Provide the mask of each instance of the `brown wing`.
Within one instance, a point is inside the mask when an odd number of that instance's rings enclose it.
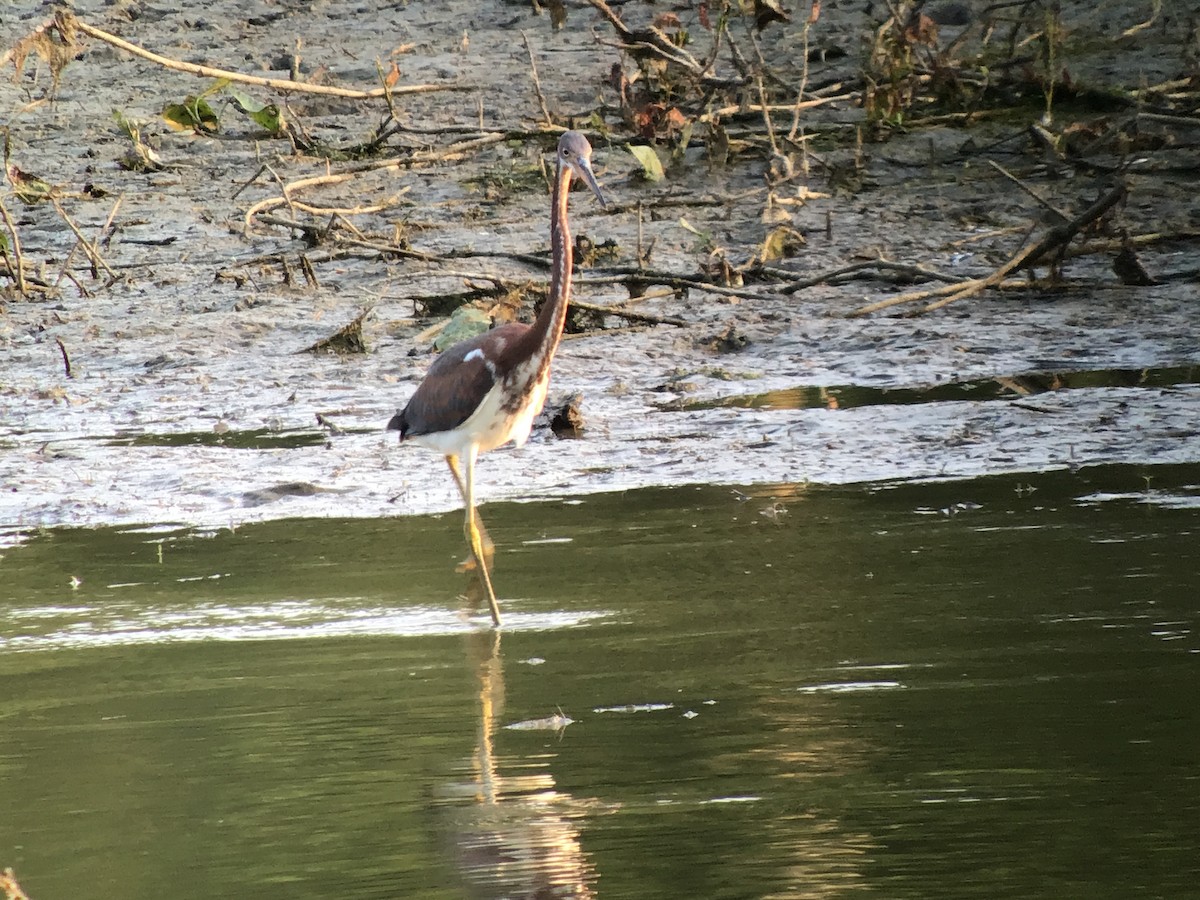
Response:
[[[464,423],[478,407],[494,385],[494,378],[486,360],[495,359],[498,351],[528,327],[514,323],[499,327],[477,337],[460,342],[443,352],[430,368],[426,376],[406,405],[388,424],[388,430],[400,430],[400,438],[451,431]]]

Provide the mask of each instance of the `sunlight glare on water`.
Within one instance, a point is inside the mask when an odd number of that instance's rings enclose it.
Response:
[[[409,607],[397,610],[371,605],[371,598],[327,598],[320,600],[286,600],[257,604],[231,605],[201,602],[182,610],[117,603],[80,607],[14,607],[5,614],[14,625],[36,621],[58,628],[33,633],[29,631],[0,638],[0,650],[39,650],[204,641],[251,641],[360,636],[412,636],[458,634],[478,629],[478,624],[456,610],[439,607]],[[505,622],[506,631],[543,630],[576,626],[603,615],[589,612],[572,613],[546,611],[511,615]],[[133,588],[140,585],[130,584],[109,587]]]

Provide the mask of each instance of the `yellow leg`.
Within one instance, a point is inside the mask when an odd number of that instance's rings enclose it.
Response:
[[[482,580],[484,584],[494,625],[500,628],[501,622],[499,608],[491,580],[487,558],[484,551],[481,529],[482,525],[475,510],[474,497],[474,470],[477,454],[476,447],[471,447],[466,454],[465,465],[465,477],[459,481],[464,496],[465,514],[465,531],[473,554],[478,564]],[[452,471],[456,469],[455,463],[451,463]],[[455,458],[447,457],[449,461]]]
[[[468,499],[466,484],[461,471],[458,456],[448,455],[445,459],[459,489],[465,507],[470,506]],[[481,537],[481,544],[488,561],[494,554],[494,544],[480,516],[476,510],[475,521]],[[470,556],[458,567],[458,571],[464,572],[473,570],[477,565],[473,547]],[[470,541],[469,532],[465,531],[469,545]]]

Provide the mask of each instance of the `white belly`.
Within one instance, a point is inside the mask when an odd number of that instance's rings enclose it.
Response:
[[[503,386],[499,384],[495,385],[469,418],[461,425],[451,431],[415,436],[408,439],[418,445],[447,455],[464,456],[471,443],[477,444],[478,452],[486,452],[511,441],[518,447],[523,446],[530,434],[534,418],[541,412],[547,395],[549,379],[546,375],[533,385],[530,400],[514,413],[502,411]]]

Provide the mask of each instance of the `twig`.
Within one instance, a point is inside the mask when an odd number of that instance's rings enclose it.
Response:
[[[801,112],[804,94],[807,88],[809,76],[810,31],[820,14],[820,0],[814,0],[810,12],[802,29],[801,52],[802,64],[800,84],[796,92],[796,101],[793,108],[793,118],[791,127],[788,134],[788,141],[794,141],[800,129]]]
[[[1132,97],[1139,100],[1148,95],[1158,93],[1176,91],[1180,89],[1191,87],[1194,79],[1190,78],[1186,78],[1169,80],[1156,85],[1152,85],[1142,88],[1130,90],[1128,93]]]
[[[637,211],[637,248],[636,258],[638,267],[641,268],[647,260],[644,254],[643,248],[644,244],[644,217],[643,200],[639,198],[636,205]]]
[[[718,285],[702,279],[678,275],[674,273],[635,268],[624,270],[610,270],[609,273],[584,276],[576,280],[577,285],[628,284],[636,285],[657,284],[682,289],[694,289],[723,296],[746,298],[768,299],[777,298],[779,294],[765,295],[741,288],[731,288]]]
[[[112,227],[117,213],[123,202],[124,194],[118,196],[96,240],[97,247],[102,241],[105,247],[109,246],[112,236]]]
[[[78,239],[85,253],[96,267],[104,269],[112,279],[118,281],[119,277],[100,255],[97,248],[84,236],[79,228],[72,220],[56,197],[51,196],[50,200],[59,215]]]
[[[56,336],[55,341],[60,351],[64,366],[66,378],[73,378],[72,368],[69,356],[63,341]]]
[[[356,238],[343,238],[338,239],[339,245],[374,251],[383,256],[392,256],[426,262],[439,262],[440,258],[432,254]]]
[[[949,242],[948,246],[957,248],[1007,235],[1029,231],[1028,223],[995,229],[985,232],[977,233]]]
[[[771,119],[762,73],[767,67],[758,42],[754,37],[749,25],[747,25],[747,31],[759,65],[755,70],[754,83],[759,97],[763,121],[773,156],[780,156],[780,153],[773,123]]]
[[[1064,254],[1064,258],[1074,258],[1101,253],[1116,253],[1126,246],[1143,247],[1160,243],[1181,242],[1192,242],[1200,240],[1200,229],[1183,229],[1178,231],[1168,232],[1155,232],[1132,235],[1125,239],[1115,240],[1095,240],[1082,243]]]
[[[358,90],[249,75],[204,65],[187,63],[154,53],[89,24],[66,10],[56,13],[55,20],[60,30],[66,33],[75,29],[124,51],[170,69],[202,77],[222,79],[285,91],[301,92],[361,100],[382,98],[391,95],[466,90],[471,88],[463,84],[424,84],[366,90]]]
[[[234,200],[247,188],[252,184],[265,172],[270,170],[270,165],[263,163],[255,173],[255,174],[241,184],[235,192],[231,195],[230,200]]]
[[[6,206],[0,197],[0,214],[10,235],[15,260],[8,260],[7,250],[4,254],[6,262],[15,279],[19,293],[23,296],[27,296],[27,286],[25,278],[23,260],[19,235],[15,225]]]
[[[1031,197],[1045,208],[1054,214],[1060,222],[1066,222],[1069,218],[1033,189],[994,160],[989,159],[985,161],[1003,176],[1013,182],[1020,189]]]
[[[468,153],[509,139],[509,134],[502,132],[489,132],[471,140],[459,142],[441,150],[417,151],[406,157],[396,157],[363,163],[349,167],[346,172],[357,173],[388,169],[413,168],[420,164],[429,164],[460,159]]]
[[[533,52],[526,33],[522,29],[520,33],[529,58],[532,81],[536,95],[543,117],[543,121],[549,126],[553,126],[553,120],[548,109],[546,99],[542,90]]]
[[[1125,39],[1133,36],[1140,32],[1153,26],[1160,16],[1162,9],[1162,4],[1161,0],[1152,0],[1151,4],[1152,8],[1150,17],[1148,19],[1128,28],[1119,35],[1119,39]]]
[[[284,186],[282,198],[270,198],[253,205],[244,216],[244,226],[247,232],[251,232],[253,220],[274,224],[279,224],[307,231],[312,227],[263,215],[264,211],[284,204],[317,215],[354,214],[377,211],[386,207],[323,208],[310,206],[291,199],[292,192],[319,184],[325,185],[340,183],[366,173],[415,167],[420,164],[429,164],[457,159],[473,151],[505,140],[506,134],[492,132],[471,140],[459,142],[441,150],[417,152],[405,157],[397,157],[351,166],[344,172],[297,180]],[[389,204],[409,189],[405,189],[383,202]],[[269,166],[263,166],[255,177],[263,170],[272,171]]]

